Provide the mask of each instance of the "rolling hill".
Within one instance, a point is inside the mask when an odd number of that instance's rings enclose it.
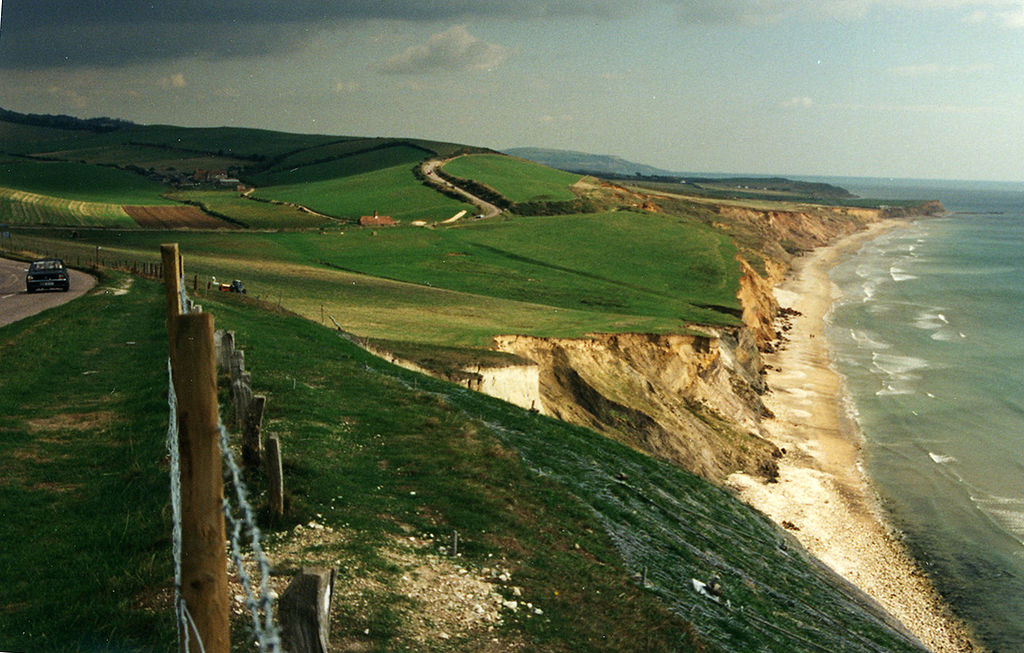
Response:
[[[339,568],[333,635],[349,650],[532,650],[913,651],[921,647],[875,604],[808,556],[792,538],[718,485],[737,469],[771,482],[782,452],[760,435],[765,387],[760,351],[777,345],[771,284],[796,254],[879,219],[882,210],[805,203],[794,186],[775,188],[773,199],[723,197],[713,181],[662,187],[583,177],[475,147],[416,139],[302,135],[238,128],[195,129],[0,112],[0,216],[6,223],[2,249],[9,256],[56,255],[101,275],[101,290],[75,305],[0,329],[5,364],[0,371],[0,505],[17,506],[27,518],[0,521],[0,568],[28,573],[0,579],[13,598],[0,600],[0,644],[73,651],[103,642],[113,647],[169,650],[167,501],[161,449],[166,414],[154,408],[167,394],[161,289],[139,273],[153,270],[161,243],[179,242],[186,261],[186,286],[245,347],[247,365],[270,397],[267,427],[286,442],[290,514],[283,520],[264,519],[281,574],[312,564]],[[53,577],[53,558],[102,572],[75,574],[62,592],[41,593],[28,578]],[[471,579],[497,620],[477,621],[483,605],[463,605],[457,578]],[[510,210],[479,220],[465,193],[499,199]],[[465,541],[461,558],[444,557],[440,544],[455,529]],[[60,374],[67,377],[57,396],[41,402],[33,391]],[[245,280],[246,296],[218,292],[212,278]],[[214,222],[187,230],[179,210]],[[358,218],[374,213],[394,219],[361,226]],[[43,615],[56,615],[49,630],[34,628]],[[440,181],[426,173],[426,161],[442,167]],[[31,524],[47,524],[44,537],[31,537]],[[715,578],[721,594],[698,591]]]

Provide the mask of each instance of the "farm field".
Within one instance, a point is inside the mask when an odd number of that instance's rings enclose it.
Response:
[[[320,227],[332,223],[328,219],[288,205],[246,198],[234,190],[184,190],[168,193],[167,197],[180,201],[199,205],[212,214],[223,216],[248,228],[259,229],[296,229]]]
[[[397,144],[390,146],[378,146],[368,151],[357,151],[341,155],[325,161],[314,159],[305,164],[302,161],[327,154],[325,150],[335,153],[337,148],[320,148],[300,152],[296,157],[289,157],[269,171],[246,177],[249,181],[258,186],[270,186],[289,185],[330,180],[403,165],[411,167],[430,155],[423,150],[403,144]]]
[[[15,224],[78,226],[131,227],[135,224],[121,205],[114,204],[73,200],[0,187],[0,222]]]
[[[95,165],[131,166],[163,172],[170,170],[191,173],[198,169],[226,169],[230,167],[247,165],[247,161],[231,157],[199,154],[194,152],[177,151],[164,147],[136,144],[127,144],[118,146],[90,146],[77,149],[70,149],[41,152],[38,156],[71,161],[81,161]]]
[[[506,198],[513,202],[546,201],[570,201],[576,199],[576,195],[569,188],[583,177],[582,176],[557,170],[524,160],[497,154],[471,154],[458,157],[445,164],[442,169],[446,172],[460,178],[474,180],[492,187]]]
[[[122,208],[141,228],[152,229],[173,229],[177,228],[202,229],[236,228],[237,226],[214,217],[193,206],[133,206],[129,205]]]
[[[697,223],[657,215],[617,212],[571,217],[520,218],[441,229],[400,228],[373,230],[359,228],[325,232],[248,233],[239,231],[201,234],[148,232],[119,233],[89,232],[74,244],[18,234],[19,243],[42,250],[48,247],[81,248],[75,254],[87,257],[97,244],[114,257],[154,261],[161,242],[177,241],[192,262],[189,269],[202,277],[243,278],[252,295],[283,302],[286,307],[319,322],[326,311],[347,330],[364,337],[448,345],[487,347],[492,336],[507,333],[575,337],[591,332],[635,331],[657,333],[687,333],[694,323],[736,325],[739,268],[733,246],[725,237]],[[573,252],[559,244],[573,241]]]
[[[372,215],[374,211],[402,220],[444,220],[462,210],[472,211],[471,205],[446,197],[425,186],[414,176],[411,165],[403,164],[375,171],[319,182],[258,188],[252,195],[261,198],[301,204],[321,213],[354,222],[361,216]]]
[[[170,205],[175,203],[160,195],[167,190],[164,186],[133,173],[109,167],[94,166],[75,162],[49,162],[23,160],[15,162],[11,161],[0,164],[0,186],[72,200],[113,204]]]

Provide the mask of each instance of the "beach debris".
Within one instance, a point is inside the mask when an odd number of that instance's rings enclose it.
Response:
[[[792,522],[784,519],[781,523],[781,526],[786,529],[799,532],[800,528]]]

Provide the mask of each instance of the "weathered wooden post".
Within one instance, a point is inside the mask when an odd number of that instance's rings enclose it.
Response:
[[[228,586],[224,550],[226,539],[223,511],[223,481],[221,460],[212,315],[201,313],[181,315],[180,283],[181,259],[176,245],[162,245],[172,381],[177,398],[178,443],[181,495],[181,595],[192,621],[178,624],[180,646],[185,652],[185,642],[200,639],[205,653],[230,653]]]
[[[295,576],[282,595],[280,601],[279,616],[282,627],[283,642],[285,649],[291,653],[327,653],[329,646],[330,614],[333,589],[336,577],[336,570],[331,568],[307,567]]]
[[[222,336],[221,341],[222,348],[221,359],[221,368],[226,371],[230,371],[234,356],[234,331],[225,331]]]
[[[279,439],[275,436],[270,436],[267,441],[265,451],[265,461],[269,498],[269,507],[272,515],[279,516],[284,515],[284,500],[282,460]]]
[[[245,420],[242,437],[242,455],[244,464],[251,469],[257,468],[260,464],[262,451],[261,430],[266,401],[266,395],[254,395],[251,400],[245,412]]]
[[[181,300],[181,259],[177,243],[161,245],[162,270],[165,289],[165,299],[169,338],[173,346],[173,340],[171,332],[171,322],[173,318],[180,315],[182,311]]]

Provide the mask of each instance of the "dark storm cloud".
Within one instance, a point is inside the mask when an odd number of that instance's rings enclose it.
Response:
[[[250,0],[242,2],[222,0],[177,0],[157,2],[134,0],[7,0],[0,26],[0,67],[15,68],[47,67],[56,65],[101,66],[183,57],[227,58],[284,52],[301,48],[315,32],[344,24],[369,20],[440,21],[490,17],[532,18],[585,13],[610,14],[620,5],[610,0],[502,0],[483,2],[479,0],[451,0],[435,2],[420,0]]]

